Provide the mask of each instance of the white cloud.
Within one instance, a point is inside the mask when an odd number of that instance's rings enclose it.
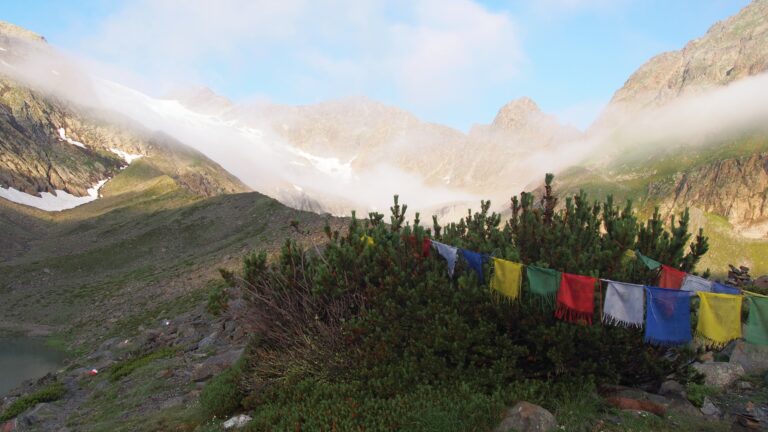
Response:
[[[515,23],[507,13],[490,11],[469,0],[424,0],[387,2],[382,0],[336,0],[329,2],[312,2],[308,0],[284,0],[280,2],[261,0],[140,0],[125,3],[118,12],[108,17],[85,42],[85,48],[102,59],[154,77],[155,85],[162,89],[165,81],[203,81],[214,72],[224,70],[229,75],[247,75],[251,71],[298,84],[297,92],[308,99],[325,98],[354,94],[376,95],[391,90],[393,97],[423,106],[461,101],[513,78],[523,56]]]
[[[629,4],[632,0],[538,0],[532,4],[533,11],[542,16],[553,18],[584,12],[613,13],[622,9]]]

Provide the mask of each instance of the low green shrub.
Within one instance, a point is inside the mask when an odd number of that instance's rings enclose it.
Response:
[[[327,245],[309,250],[289,238],[275,261],[269,262],[266,254],[253,252],[244,258],[241,289],[249,309],[242,323],[250,334],[260,335],[252,341],[249,362],[256,366],[247,375],[249,389],[258,389],[252,406],[258,413],[270,406],[275,418],[297,418],[287,406],[309,404],[316,393],[292,393],[291,387],[303,382],[324,383],[356,403],[387,404],[428,387],[435,405],[443,402],[442,389],[467,385],[483,399],[520,382],[549,382],[554,385],[575,380],[593,384],[659,384],[671,374],[690,376],[689,360],[696,354],[685,348],[656,347],[643,342],[643,331],[599,324],[604,288],[595,293],[594,325],[576,325],[555,319],[552,304],[529,295],[525,280],[522,298],[511,302],[488,290],[492,264],[486,261],[482,283],[465,261],[459,258],[453,278],[447,274],[445,260],[428,246],[431,239],[491,256],[571,273],[641,284],[652,284],[657,274],[636,261],[632,251],[638,251],[685,271],[691,271],[709,247],[701,231],[694,237],[688,232],[689,214],[685,211],[668,226],[658,210],[645,223],[638,220],[630,203],[616,207],[611,197],[602,202],[590,202],[584,192],[567,199],[559,211],[547,176],[545,196],[538,205],[530,193],[513,198],[511,218],[502,224],[502,215],[491,211],[490,202],[483,201],[479,212],[470,212],[458,222],[441,226],[434,217],[432,227],[422,226],[418,212],[412,222],[405,222],[406,207],[395,198],[388,224],[381,213],[373,213],[361,220],[352,215],[346,233],[326,227]],[[325,420],[323,410],[306,408],[302,420],[316,430]],[[283,406],[258,395],[271,393],[270,387],[279,387],[278,395],[296,395]],[[386,416],[373,405],[369,417]],[[333,409],[345,409],[334,401]],[[407,418],[398,413],[394,421]]]
[[[237,363],[213,378],[206,384],[200,396],[200,404],[201,410],[205,418],[222,418],[233,413],[241,406],[241,402],[244,396],[242,388],[243,375],[241,363]]]
[[[219,316],[226,310],[228,301],[227,284],[226,280],[220,279],[216,279],[208,282],[206,286],[208,293],[208,297],[206,305],[206,309],[212,316]]]
[[[252,413],[253,420],[249,427],[252,431],[304,430],[370,431],[490,431],[501,419],[505,409],[518,401],[524,400],[539,404],[557,413],[561,408],[570,410],[574,407],[566,400],[594,401],[589,395],[594,393],[594,386],[580,382],[554,384],[535,380],[525,380],[491,391],[466,383],[447,383],[443,385],[420,385],[407,392],[391,397],[384,397],[370,394],[363,385],[347,382],[331,383],[314,379],[306,379],[295,383],[273,388],[263,395]],[[562,412],[569,426],[585,420]],[[597,405],[583,405],[579,407],[593,415],[598,409]]]
[[[688,399],[694,406],[698,407],[702,407],[705,397],[716,395],[719,391],[715,388],[704,384],[696,383],[690,383],[686,385],[686,391]]]
[[[28,409],[35,406],[39,403],[56,401],[62,397],[66,391],[64,385],[60,383],[55,383],[33,393],[21,397],[13,402],[0,416],[0,421],[4,421],[12,419]]]
[[[115,382],[126,376],[130,375],[135,370],[147,365],[152,362],[159,359],[173,357],[176,353],[177,349],[169,347],[165,347],[153,352],[132,356],[132,357],[117,363],[110,368],[108,377],[110,381]]]

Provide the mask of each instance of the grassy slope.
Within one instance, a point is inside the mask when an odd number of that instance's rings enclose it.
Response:
[[[650,184],[670,184],[679,173],[726,159],[768,151],[768,138],[761,136],[748,136],[743,138],[708,147],[704,147],[692,152],[690,148],[677,147],[646,149],[636,148],[625,152],[606,168],[573,167],[557,176],[555,190],[561,195],[571,195],[582,189],[592,197],[601,198],[612,193],[618,204],[630,198],[636,205],[641,215],[649,215],[658,203],[648,193]],[[723,275],[727,270],[727,263],[751,266],[753,275],[768,274],[768,241],[746,239],[737,235],[727,221],[719,215],[705,214],[703,220],[691,224],[703,227],[710,240],[710,251],[698,266],[701,271],[708,268],[716,275]]]
[[[98,340],[94,336],[131,331],[144,317],[165,314],[187,306],[200,298],[199,291],[207,279],[215,276],[217,266],[237,266],[244,252],[257,247],[275,251],[291,231],[288,221],[297,218],[303,228],[316,233],[320,232],[324,220],[321,216],[289,209],[272,199],[257,193],[246,193],[203,198],[191,193],[144,160],[139,160],[123,171],[104,187],[103,198],[72,210],[59,213],[47,213],[1,201],[0,206],[0,223],[9,242],[17,246],[0,251],[0,322],[0,331],[7,323],[38,325],[53,326],[73,349],[82,350],[92,347]]]

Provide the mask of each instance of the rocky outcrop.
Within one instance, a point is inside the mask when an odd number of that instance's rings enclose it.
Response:
[[[768,70],[768,0],[756,0],[732,17],[713,25],[703,37],[690,41],[682,50],[659,54],[639,68],[614,95],[600,122],[604,122],[609,117],[623,111],[634,111],[641,108],[663,105],[681,96],[697,94],[712,88],[725,85],[742,78],[759,74]]]
[[[720,160],[675,174],[671,182],[667,181],[653,182],[649,185],[648,198],[661,204],[663,210],[670,213],[686,207],[695,206],[706,212],[720,215],[726,217],[739,233],[746,237],[757,238],[768,238],[768,197],[765,192],[768,188],[768,153],[764,152],[743,157]]]

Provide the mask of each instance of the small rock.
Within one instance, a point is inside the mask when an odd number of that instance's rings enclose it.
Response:
[[[235,363],[240,357],[243,351],[242,349],[238,349],[220,354],[209,358],[196,366],[192,373],[192,381],[203,381],[211,377]]]
[[[198,344],[197,347],[199,349],[204,349],[214,344],[218,335],[218,333],[219,332],[215,331],[209,335],[201,340]]]
[[[753,385],[749,382],[745,381],[739,381],[737,384],[737,388],[740,390],[749,390],[753,389]]]
[[[648,412],[663,417],[666,412],[666,407],[650,400],[644,399],[635,399],[618,396],[613,396],[606,399],[607,404],[618,409],[624,410]]]
[[[741,365],[745,372],[751,374],[761,374],[768,371],[768,346],[764,346],[748,344],[742,340],[738,340],[735,344],[729,360],[730,363]]]
[[[240,414],[231,418],[223,423],[223,426],[226,430],[235,428],[236,429],[241,428],[247,425],[252,419],[249,415]]]
[[[0,423],[0,432],[14,432],[16,429],[17,425],[17,421],[16,419],[12,419],[8,421],[3,423]]]
[[[509,432],[513,431],[520,432],[548,432],[553,430],[558,426],[555,417],[547,410],[537,405],[526,402],[520,402],[506,411],[503,420],[494,430],[496,432]]]
[[[721,413],[720,409],[716,406],[714,404],[708,397],[705,397],[701,408],[701,412],[706,416],[719,417]]]
[[[41,429],[45,429],[39,426],[48,421],[55,420],[61,412],[61,408],[58,407],[49,403],[39,403],[33,408],[18,416],[18,423],[27,426],[37,425]]]
[[[700,409],[694,406],[689,400],[685,399],[674,399],[668,408],[668,412],[675,413],[683,417],[701,417],[702,415]]]
[[[658,392],[660,395],[680,399],[687,399],[686,387],[676,381],[672,380],[668,380],[663,382]]]
[[[158,371],[158,373],[154,376],[158,379],[167,378],[173,376],[173,370],[169,369],[165,369]]]
[[[705,376],[705,384],[711,386],[721,389],[730,385],[745,374],[744,368],[740,364],[725,362],[709,362],[711,363],[695,364],[693,366],[694,368]]]
[[[166,409],[182,405],[184,404],[184,398],[181,396],[177,396],[163,402],[161,405],[162,409]]]

